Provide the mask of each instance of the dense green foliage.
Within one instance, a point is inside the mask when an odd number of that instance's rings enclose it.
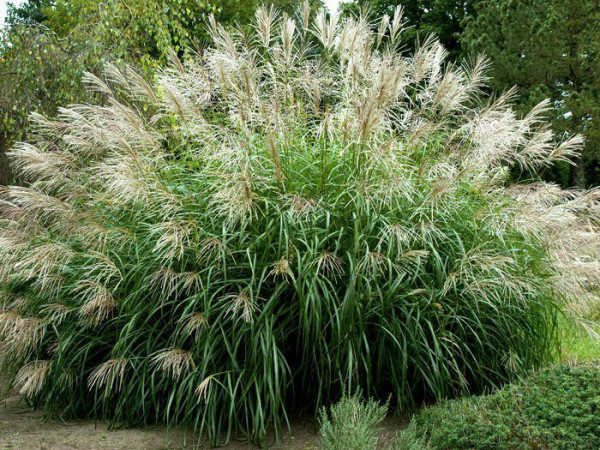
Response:
[[[4,152],[17,140],[23,139],[27,136],[29,115],[34,110],[53,116],[57,113],[59,106],[75,102],[91,101],[94,97],[82,85],[81,78],[85,70],[96,70],[101,56],[94,54],[88,46],[74,41],[58,39],[56,35],[41,29],[39,25],[17,26],[0,35],[0,119],[0,185],[10,184],[12,178]]]
[[[216,12],[217,8],[209,1],[185,0],[136,0],[103,2],[96,0],[57,0],[52,8],[45,9],[46,14],[45,25],[62,37],[75,35],[78,40],[87,39],[91,46],[102,46],[104,52],[114,59],[125,59],[143,66],[157,60],[165,60],[171,50],[182,53],[193,48],[205,34],[204,27],[208,14]]]
[[[12,1],[7,4],[7,12],[6,23],[14,27],[21,24],[41,24],[46,18],[45,10],[53,4],[55,3],[55,0],[28,0],[20,4],[15,5]]]
[[[382,405],[371,399],[364,403],[358,393],[352,396],[346,396],[329,408],[322,408],[320,416],[320,428],[322,448],[326,450],[364,450],[377,448],[379,427],[387,412],[387,405]]]
[[[410,432],[412,436],[428,441],[432,449],[496,449],[500,448],[523,449],[540,448],[595,449],[600,441],[600,397],[599,393],[600,379],[600,369],[597,365],[575,366],[560,365],[540,371],[518,383],[510,385],[491,395],[450,401],[428,408],[414,417]]]

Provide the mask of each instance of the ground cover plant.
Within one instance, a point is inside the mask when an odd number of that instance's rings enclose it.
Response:
[[[512,384],[491,395],[449,401],[426,409],[415,417],[408,431],[411,440],[416,439],[434,449],[486,449],[509,448],[513,449],[548,448],[565,448],[590,449],[597,448],[600,438],[600,397],[597,390],[600,385],[600,367],[590,364],[579,366],[561,365],[544,369],[518,383]]]
[[[293,409],[314,409],[356,389],[398,407],[491,388],[549,360],[557,350],[557,314],[598,283],[598,191],[568,191],[535,180],[512,184],[510,170],[518,165],[530,174],[574,155],[582,142],[578,135],[556,142],[543,120],[547,102],[520,118],[511,108],[512,91],[491,100],[480,94],[486,83],[484,59],[462,67],[445,63],[445,49],[434,39],[425,40],[410,58],[402,55],[402,9],[374,24],[363,17],[341,21],[320,11],[312,21],[306,7],[293,18],[262,8],[251,31],[230,32],[211,20],[212,48],[185,64],[177,59],[154,80],[146,80],[131,68],[108,65],[103,79],[87,74],[86,81],[104,100],[103,105],[75,105],[61,109],[56,119],[33,115],[36,138],[11,150],[12,166],[29,185],[3,188],[0,219],[1,367],[27,400],[52,415],[97,417],[119,423],[161,423],[189,425],[216,443],[221,432],[242,431],[259,442],[270,425],[279,431]]]

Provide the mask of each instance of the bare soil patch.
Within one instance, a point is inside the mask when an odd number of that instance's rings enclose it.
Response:
[[[169,430],[165,427],[158,426],[142,428],[124,428],[112,430],[103,422],[85,421],[43,421],[41,412],[33,410],[20,400],[18,395],[12,393],[0,403],[0,450],[14,449],[23,450],[53,450],[58,449],[63,450],[148,450],[210,448],[206,445],[199,445],[197,436],[184,430]],[[286,448],[299,450],[319,448],[319,440],[317,422],[311,418],[294,419],[291,425],[291,432],[285,433],[279,444],[272,443],[272,448]],[[397,418],[388,418],[383,425],[381,444],[389,443],[394,437],[396,433],[406,422]],[[257,449],[257,447],[239,438],[224,448],[231,449]]]

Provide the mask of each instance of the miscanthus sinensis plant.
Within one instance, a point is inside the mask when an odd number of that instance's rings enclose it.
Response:
[[[523,118],[510,107],[512,92],[490,99],[483,96],[486,62],[481,58],[462,68],[445,62],[446,50],[433,38],[422,43],[411,58],[401,54],[402,9],[374,24],[363,17],[341,21],[320,11],[312,19],[307,7],[292,18],[261,8],[251,31],[229,31],[211,21],[212,46],[196,59],[183,63],[176,59],[155,81],[147,81],[132,69],[108,66],[103,79],[87,75],[89,86],[106,97],[104,105],[76,105],[62,109],[55,120],[33,115],[36,138],[11,150],[13,168],[30,184],[2,189],[0,252],[2,366],[26,398],[53,414],[91,416],[118,422],[188,424],[217,441],[220,432],[243,431],[257,441],[271,424],[279,430],[295,407],[316,409],[346,391],[361,389],[369,398],[390,399],[392,406],[407,407],[424,400],[480,391],[550,359],[556,345],[556,314],[584,296],[598,279],[598,191],[580,192],[537,181],[535,173],[557,161],[572,158],[582,142],[578,135],[557,144],[542,117],[550,105],[544,102]],[[510,174],[513,167],[530,174],[532,180],[514,185]]]

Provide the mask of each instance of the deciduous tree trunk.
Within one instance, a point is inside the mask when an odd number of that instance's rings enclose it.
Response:
[[[8,150],[7,145],[8,143],[6,138],[3,133],[0,133],[0,185],[8,185],[12,182],[12,177],[9,163],[8,159],[6,155],[6,151]]]

